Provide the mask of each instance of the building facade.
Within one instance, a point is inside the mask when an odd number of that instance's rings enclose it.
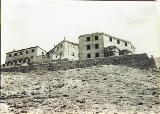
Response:
[[[14,50],[11,52],[6,53],[6,57],[5,64],[4,63],[3,67],[10,67],[19,65],[25,63],[31,63],[37,61],[37,59],[41,56],[45,57],[46,53],[47,52],[38,46],[34,46],[36,47],[32,47],[24,49],[18,50]]]
[[[115,37],[104,33],[98,33],[98,32],[96,33],[81,35],[78,37],[79,41],[79,59],[82,60],[89,59],[93,59],[98,57],[119,56],[117,55],[133,54],[135,52],[135,48],[132,44],[131,42],[118,38]]]
[[[63,41],[62,41],[58,44],[52,49],[46,54],[47,58],[49,58],[50,61],[55,60],[78,60],[79,56],[78,58],[78,44],[73,42],[68,41],[64,39]]]

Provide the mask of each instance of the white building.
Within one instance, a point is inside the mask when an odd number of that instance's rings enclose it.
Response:
[[[78,37],[79,41],[79,59],[82,60],[87,59],[91,59],[95,58],[100,57],[114,56],[118,55],[133,54],[135,52],[135,48],[132,44],[131,42],[118,38],[115,37],[104,33],[100,33],[96,32],[98,33],[87,34],[81,35]]]
[[[14,50],[10,52],[6,53],[6,57],[5,64],[4,63],[2,67],[11,67],[19,65],[25,63],[31,63],[37,61],[38,58],[40,61],[39,57],[43,56],[45,58],[46,51],[39,47],[40,46],[34,46],[36,47],[32,47],[19,50]]]
[[[69,60],[78,60],[78,44],[73,42],[68,41],[64,39],[63,41],[62,41],[58,44],[52,49],[48,52],[47,52],[46,56],[48,57],[50,61],[55,60],[66,60],[64,59]]]

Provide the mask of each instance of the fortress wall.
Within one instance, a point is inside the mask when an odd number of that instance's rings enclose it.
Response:
[[[40,70],[46,71],[47,70],[51,71],[64,70],[78,68],[83,68],[92,66],[103,65],[121,65],[125,66],[138,68],[143,69],[149,69],[155,67],[155,62],[147,56],[147,54],[144,53],[144,54],[125,55],[121,56],[117,56],[102,58],[92,59],[86,60],[68,61],[61,61],[56,63],[42,64],[33,65],[22,67],[6,68],[1,69],[2,71],[7,72],[7,71],[14,72],[14,71],[21,72],[26,72]]]

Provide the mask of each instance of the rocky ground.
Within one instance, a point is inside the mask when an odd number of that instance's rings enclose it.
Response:
[[[2,92],[0,108],[1,109],[0,113],[16,113],[14,114],[24,113],[41,114],[62,113],[63,112],[67,114],[77,113],[82,114],[86,111],[86,114],[92,113],[96,114],[104,112],[107,114],[110,114],[107,112],[115,112],[112,114],[117,114],[120,112],[134,114],[141,112],[148,114],[152,112],[156,113],[160,113],[160,73],[151,71],[137,69],[123,66],[107,65],[102,65],[95,67],[95,66],[83,69],[84,68],[66,70],[66,71],[41,72],[41,71],[26,73],[2,73],[1,78]]]

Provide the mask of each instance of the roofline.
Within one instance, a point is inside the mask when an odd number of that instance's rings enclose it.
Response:
[[[38,46],[33,46],[35,47],[24,48],[24,49],[13,51],[5,53],[7,54],[17,52],[22,51],[28,49],[35,48],[39,48],[46,52],[46,51],[41,48]]]
[[[77,38],[80,39],[78,38],[88,35],[92,35],[90,34],[85,34],[81,35]],[[92,34],[93,34],[93,33],[92,32]]]
[[[46,51],[40,47],[38,45],[38,49],[39,48],[47,53],[47,51]]]
[[[77,43],[66,40],[63,40],[59,43],[53,48],[46,53],[48,53],[54,49],[60,44],[63,42],[66,42],[71,43],[77,45],[79,44]]]
[[[88,35],[92,35],[97,33],[100,34],[112,37],[119,40],[130,43],[134,48],[135,48],[131,42],[120,38],[118,38],[114,36],[101,32],[97,32],[89,34],[84,34],[79,36],[78,39],[81,37]]]
[[[134,47],[132,48],[136,49],[134,45],[129,41],[119,38],[113,36],[108,34],[103,33],[104,35],[113,37],[114,38],[125,42],[129,43]]]
[[[77,45],[78,45],[78,43],[72,42],[68,40],[64,40],[62,41],[61,42],[65,41],[63,42],[66,42],[71,43]]]
[[[130,43],[132,42],[125,40],[124,39],[115,37],[115,36],[104,33],[103,32],[104,35],[109,36],[122,41]]]

